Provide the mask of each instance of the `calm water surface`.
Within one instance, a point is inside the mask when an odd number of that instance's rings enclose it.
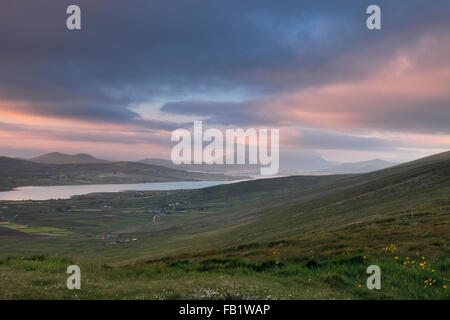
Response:
[[[238,182],[236,181],[184,181],[182,182],[165,182],[149,183],[127,184],[114,184],[80,185],[52,186],[31,186],[19,187],[10,191],[0,192],[0,200],[18,201],[19,200],[39,200],[62,199],[67,199],[75,195],[82,195],[91,193],[106,192],[117,192],[133,190],[138,191],[158,190],[162,191],[169,190],[178,190],[182,189],[186,190],[193,189],[197,189],[224,184]]]

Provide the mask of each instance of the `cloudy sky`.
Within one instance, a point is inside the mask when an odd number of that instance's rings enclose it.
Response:
[[[222,128],[233,127],[280,128],[282,154],[291,158],[304,153],[314,153],[334,161],[354,161],[380,158],[396,161],[404,161],[450,149],[450,0],[369,1],[229,0],[95,0],[57,1],[1,0],[0,8],[0,155],[27,157],[51,151],[74,153],[86,152],[102,158],[135,160],[146,157],[169,158],[171,145],[170,136],[173,129],[189,126],[193,120],[203,120],[206,126]],[[82,9],[82,31],[69,31],[66,27],[66,7],[76,2]],[[366,29],[366,7],[376,3],[382,8],[382,29],[374,31]]]

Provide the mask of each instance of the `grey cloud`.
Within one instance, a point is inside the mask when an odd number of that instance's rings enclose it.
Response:
[[[100,99],[114,111],[117,107],[119,114],[133,102],[147,101],[163,96],[173,99],[183,98],[188,94],[201,94],[239,90],[253,94],[264,95],[323,84],[328,82],[364,76],[373,65],[384,60],[400,46],[405,45],[430,31],[449,26],[448,12],[450,5],[448,1],[435,1],[432,6],[426,1],[378,1],[383,8],[385,33],[370,33],[364,28],[365,10],[370,1],[320,1],[210,1],[203,0],[141,1],[99,0],[95,1],[79,0],[83,16],[83,31],[71,32],[65,29],[65,9],[72,1],[34,0],[1,1],[0,38],[3,47],[0,53],[0,98],[60,103],[69,99],[75,100],[81,97],[91,102],[84,105],[94,105]],[[35,112],[44,107],[42,102]]]
[[[400,106],[399,102],[386,103],[387,105],[372,112],[366,112],[363,118],[358,120],[359,126],[363,127],[374,128],[387,131],[395,131],[419,133],[442,134],[450,134],[450,99],[446,100],[413,102],[404,102]]]
[[[180,115],[195,116],[199,117],[199,120],[204,120],[205,124],[220,125],[246,126],[255,125],[278,125],[277,121],[283,120],[278,117],[264,106],[268,102],[256,100],[240,102],[222,102],[202,100],[190,100],[188,101],[166,102],[160,109],[163,113]]]
[[[299,131],[300,135],[298,139],[289,141],[295,145],[303,148],[322,149],[335,149],[358,150],[362,150],[391,149],[400,146],[388,141],[378,138],[368,137],[353,135],[347,135],[331,132],[317,130],[301,129]]]
[[[10,106],[2,106],[3,110],[17,111],[22,112],[57,118],[68,118],[76,120],[82,120],[90,122],[118,124],[121,125],[130,125],[138,127],[144,127],[159,130],[171,131],[185,125],[180,123],[143,118],[137,113],[125,107],[111,104],[105,105],[99,104],[93,105],[79,104],[71,102],[61,103],[56,104],[51,102],[49,103],[44,103],[26,104],[24,105],[11,103]]]
[[[21,137],[25,137],[29,139],[45,139],[67,141],[98,142],[107,143],[141,144],[157,144],[160,146],[170,146],[171,144],[169,136],[162,136],[156,133],[152,130],[133,130],[133,134],[131,135],[126,132],[112,130],[108,131],[75,129],[71,128],[70,130],[54,127],[56,128],[48,127],[13,124],[0,122],[0,130],[3,130],[20,134]]]
[[[163,113],[206,116],[209,123],[229,125],[281,125],[287,120],[262,104],[272,97],[294,90],[323,85],[331,82],[355,80],[365,77],[384,63],[399,49],[406,48],[421,37],[450,29],[450,2],[446,0],[427,1],[421,0],[377,1],[383,9],[383,32],[370,32],[365,27],[365,8],[374,2],[369,0],[337,1],[295,1],[261,0],[257,1],[163,0],[146,1],[142,0],[77,0],[82,9],[83,31],[69,32],[65,27],[65,10],[72,1],[66,0],[3,0],[0,5],[0,100],[29,102],[27,107],[12,106],[17,110],[33,114],[79,119],[87,121],[120,123],[166,130],[172,130],[183,125],[161,121],[144,119],[129,106],[158,99],[177,101],[166,103],[162,108]],[[418,113],[409,115],[396,115],[407,129],[413,123],[416,130],[430,130],[430,126],[444,127],[449,116],[445,112],[429,116],[431,125],[420,122],[427,115]],[[201,101],[189,98],[196,95],[213,97],[217,94],[228,93],[232,96],[236,91],[258,98],[242,102]],[[399,123],[376,114],[366,122],[375,127],[393,129]]]

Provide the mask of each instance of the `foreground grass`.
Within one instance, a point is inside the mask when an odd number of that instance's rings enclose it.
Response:
[[[398,260],[391,256],[382,256],[366,257],[358,255],[341,255],[317,262],[313,259],[301,262],[269,260],[259,263],[255,263],[248,259],[207,259],[200,261],[182,260],[165,265],[140,265],[121,267],[109,267],[105,265],[81,265],[82,275],[82,290],[71,291],[65,288],[66,274],[66,267],[74,262],[61,258],[36,256],[32,257],[3,259],[0,269],[1,286],[0,299],[450,299],[447,278],[450,262],[446,260],[426,261],[430,267],[424,270],[417,266],[403,264],[407,259],[403,256]],[[364,271],[371,264],[377,264],[382,270],[382,290],[368,290],[365,285],[367,276]],[[418,256],[409,258],[422,263]]]
[[[0,299],[7,299],[450,299],[448,288],[449,283],[450,259],[448,252],[448,219],[446,214],[416,216],[408,225],[404,214],[381,219],[376,223],[354,225],[320,235],[313,234],[281,241],[254,244],[212,251],[205,251],[139,262],[122,266],[82,262],[64,257],[40,255],[28,256],[7,256],[0,260]],[[66,267],[77,263],[82,269],[82,289],[73,291],[66,289]],[[382,272],[382,290],[368,290],[366,286],[366,268],[373,264],[378,265]]]

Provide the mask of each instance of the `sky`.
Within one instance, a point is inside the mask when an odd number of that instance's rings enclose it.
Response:
[[[151,0],[70,0],[2,0],[0,4],[0,156],[30,157],[48,152],[89,153],[100,158],[116,160],[138,160],[144,158],[168,158],[173,144],[169,138],[174,129],[191,127],[194,120],[203,120],[204,126],[216,128],[280,128],[281,157],[292,161],[305,155],[318,155],[328,160],[347,162],[379,158],[399,162],[410,160],[450,149],[450,0],[347,1],[241,0]],[[81,7],[82,30],[69,31],[66,27],[66,9],[72,3]],[[366,9],[371,3],[381,6],[381,30],[368,30]]]

